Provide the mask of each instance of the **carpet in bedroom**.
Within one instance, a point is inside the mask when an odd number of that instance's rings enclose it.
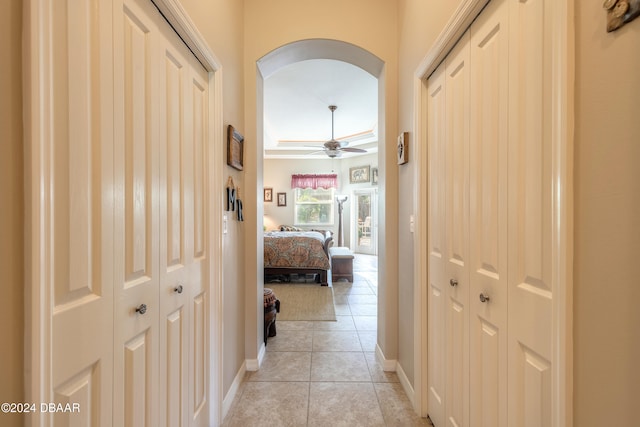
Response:
[[[264,287],[272,289],[276,296],[280,301],[280,313],[277,314],[277,320],[296,321],[335,321],[336,319],[332,287],[322,286],[316,283],[311,284],[301,283],[280,284],[268,283]]]

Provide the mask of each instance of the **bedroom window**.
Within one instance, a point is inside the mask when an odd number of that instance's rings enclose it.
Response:
[[[294,225],[310,226],[323,225],[334,225],[334,220],[333,216],[334,208],[334,188],[325,189],[321,188],[314,189],[310,188],[296,188],[294,194],[295,198],[294,209],[295,218]]]

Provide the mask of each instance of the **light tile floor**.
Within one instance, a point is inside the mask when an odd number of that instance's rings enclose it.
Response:
[[[383,371],[375,356],[377,321],[377,256],[357,255],[354,261],[354,283],[340,281],[333,284],[337,322],[305,321],[277,321],[277,336],[269,339],[263,364],[257,372],[248,372],[222,426],[228,427],[275,426],[367,426],[411,426],[432,425],[416,415],[395,373]]]

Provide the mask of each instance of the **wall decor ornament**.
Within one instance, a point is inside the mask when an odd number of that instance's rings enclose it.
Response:
[[[235,210],[236,198],[236,192],[235,185],[231,176],[229,176],[227,182],[226,192],[227,196],[226,211],[233,211]]]
[[[243,212],[243,204],[241,199],[240,198],[240,187],[237,187],[237,191],[236,192],[237,196],[236,198],[236,202],[237,220],[241,222],[244,221]]]
[[[369,165],[365,166],[361,166],[353,167],[349,169],[349,178],[351,184],[358,183],[368,183],[370,180],[370,166]]]
[[[230,175],[227,181],[226,194],[227,192],[226,211],[237,211],[237,221],[244,221],[243,214],[243,206],[242,202],[240,198],[240,188],[238,187],[236,188],[232,177]]]
[[[286,197],[288,195],[284,192],[279,192],[281,193],[277,193],[277,206],[286,206]]]
[[[397,147],[397,158],[399,166],[408,162],[408,143],[409,141],[408,136],[408,132],[403,132],[398,136]]]
[[[377,185],[378,183],[378,169],[377,167],[371,169],[371,176],[372,174],[371,181],[372,185]]]
[[[243,170],[243,150],[244,138],[241,134],[236,131],[232,125],[228,125],[227,134],[227,165],[228,165],[238,170]]]
[[[640,0],[604,0],[603,9],[607,10],[607,24],[606,28],[607,32],[611,32],[617,30],[625,24],[633,20],[640,15]]]

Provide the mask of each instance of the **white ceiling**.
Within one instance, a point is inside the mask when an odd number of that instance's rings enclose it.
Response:
[[[324,152],[316,153],[322,149],[322,144],[331,138],[331,112],[328,107],[333,104],[338,107],[334,114],[335,138],[342,142],[347,142],[349,147],[356,147],[366,149],[368,153],[377,152],[378,134],[378,83],[375,77],[358,67],[342,61],[323,59],[313,59],[297,62],[283,68],[266,78],[264,82],[264,140],[265,158],[328,158]],[[350,157],[358,154],[343,152],[342,158]]]

